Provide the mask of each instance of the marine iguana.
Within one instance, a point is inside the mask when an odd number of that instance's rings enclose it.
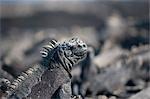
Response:
[[[19,77],[10,84],[5,92],[6,92],[5,96],[9,99],[20,99],[24,98],[31,99],[45,99],[56,98],[56,97],[60,99],[70,99],[71,97],[71,85],[70,87],[71,81],[71,74],[70,72],[72,68],[72,66],[76,64],[82,60],[86,57],[87,50],[87,46],[84,42],[77,38],[73,38],[69,40],[62,43],[58,43],[57,41],[53,40],[48,44],[44,46],[42,51],[39,53],[41,53],[43,58],[42,61],[30,68],[26,71],[22,73]],[[58,95],[54,96],[53,96],[56,91],[58,91]]]

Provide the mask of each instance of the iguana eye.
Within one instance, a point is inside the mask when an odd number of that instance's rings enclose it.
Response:
[[[80,48],[83,46],[79,45],[76,47]]]

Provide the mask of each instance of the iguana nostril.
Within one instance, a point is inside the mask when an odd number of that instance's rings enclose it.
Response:
[[[84,45],[83,43],[83,47],[86,47],[85,43]]]

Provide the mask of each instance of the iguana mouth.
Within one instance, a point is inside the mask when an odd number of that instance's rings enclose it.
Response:
[[[79,52],[77,52],[73,53],[77,56],[82,56],[86,54],[88,52],[86,51],[88,50],[84,49],[82,50]]]

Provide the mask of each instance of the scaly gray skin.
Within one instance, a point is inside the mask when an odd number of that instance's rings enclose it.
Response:
[[[86,44],[77,38],[73,38],[63,43],[57,43],[56,41],[52,40],[49,45],[44,46],[42,51],[41,52],[43,59],[40,63],[34,66],[26,71],[20,76],[15,80],[11,84],[7,91],[6,90],[7,96],[8,98],[12,98],[16,97],[20,99],[24,97],[26,97],[32,99],[50,99],[55,92],[55,91],[59,89],[59,96],[57,96],[61,99],[70,99],[71,93],[71,86],[70,88],[71,80],[71,76],[70,72],[72,68],[72,66],[76,64],[85,58],[87,50],[87,48]],[[45,86],[49,89],[44,89],[43,86]],[[51,86],[49,88],[47,85],[47,84]],[[38,93],[40,90],[42,93]],[[35,93],[37,93],[39,94],[37,96]],[[50,77],[49,80],[46,78]],[[47,90],[48,92],[46,95]]]
[[[86,44],[82,42],[82,41],[77,38],[74,38],[70,40],[61,44],[56,48],[57,50],[56,54],[55,52],[53,58],[51,61],[52,62],[51,65],[55,68],[47,70],[41,77],[42,81],[34,86],[32,89],[31,93],[29,94],[27,98],[38,99],[70,99],[72,94],[71,89],[71,76],[70,72],[72,68],[72,66],[79,62],[80,61],[85,58],[87,52],[87,48]],[[57,93],[56,91],[57,89]]]

